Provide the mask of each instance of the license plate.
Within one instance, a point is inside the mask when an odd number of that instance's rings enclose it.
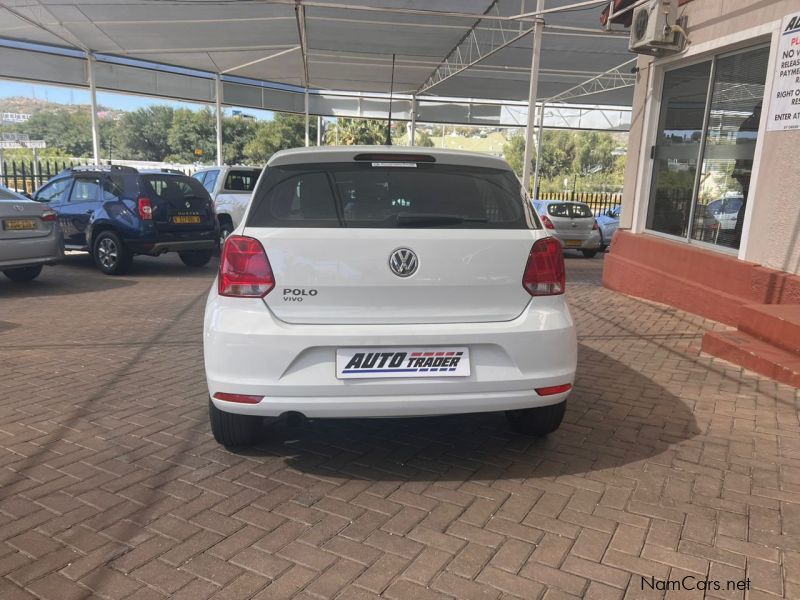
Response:
[[[176,224],[198,224],[202,221],[199,215],[179,215],[172,217],[172,222]]]
[[[565,240],[564,243],[566,247],[579,247],[584,243],[580,240]]]
[[[6,219],[3,223],[4,230],[12,231],[33,230],[37,229],[37,223],[36,219]]]
[[[359,378],[397,378],[420,377],[465,377],[470,375],[469,349],[465,347],[410,347],[376,348],[352,348],[336,349],[336,377],[340,379]]]

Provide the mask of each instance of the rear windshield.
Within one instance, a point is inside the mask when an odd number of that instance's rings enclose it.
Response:
[[[190,177],[164,174],[150,174],[146,175],[141,175],[141,182],[143,194],[162,198],[166,200],[178,201],[193,198],[204,198],[208,196],[207,192],[200,182]]]
[[[557,217],[582,218],[587,218],[593,216],[589,206],[585,204],[565,202],[561,203],[548,204],[548,212],[550,216]]]
[[[255,188],[256,184],[261,171],[247,170],[232,170],[227,175],[224,184],[224,190],[231,191],[252,192]]]
[[[347,162],[269,167],[256,194],[247,224],[253,227],[456,228],[495,229],[528,229],[538,227],[527,208],[519,181],[511,171],[441,164],[405,163],[388,166],[384,163],[359,163]]]

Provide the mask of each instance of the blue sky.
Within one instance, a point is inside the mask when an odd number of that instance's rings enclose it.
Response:
[[[4,80],[0,80],[0,99],[12,97],[27,97],[62,104],[89,104],[89,91],[83,89]],[[200,109],[203,105],[194,103],[182,102],[150,97],[98,91],[97,96],[98,104],[113,109],[131,111],[145,106],[156,105],[164,105],[180,108]],[[261,120],[270,120],[274,117],[271,111],[244,108],[240,110]],[[234,108],[225,107],[225,113],[229,115]]]

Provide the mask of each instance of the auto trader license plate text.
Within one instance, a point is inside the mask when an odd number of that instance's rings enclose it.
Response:
[[[338,379],[355,378],[372,378],[437,377],[448,376],[464,377],[470,375],[469,349],[465,347],[407,347],[403,348],[350,348],[338,349],[336,353],[336,375]]]

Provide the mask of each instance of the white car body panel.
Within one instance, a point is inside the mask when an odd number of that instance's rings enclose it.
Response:
[[[311,418],[412,416],[499,411],[551,405],[562,402],[570,392],[539,396],[535,389],[574,383],[577,355],[576,330],[564,295],[531,297],[522,287],[523,272],[532,244],[549,233],[542,229],[480,229],[254,228],[240,224],[234,233],[257,238],[263,244],[275,276],[275,288],[264,298],[236,298],[219,296],[215,282],[207,299],[204,323],[204,360],[209,394],[216,408],[229,413],[275,417],[294,411]],[[417,348],[422,347],[469,347],[469,376],[340,379],[336,377],[336,350],[342,348]],[[306,149],[276,153],[269,164],[341,162],[360,152],[422,153],[435,155],[438,162],[509,169],[504,161],[491,157],[453,151],[368,147]],[[412,248],[420,258],[417,273],[404,279],[391,273],[388,262],[391,252],[400,247]],[[213,398],[218,392],[265,396],[258,404],[237,403]],[[285,301],[284,290],[306,290],[301,301]]]
[[[214,171],[218,173],[215,184],[209,192],[214,202],[215,211],[218,217],[225,216],[229,216],[235,229],[242,221],[252,198],[252,192],[228,190],[223,187],[230,171],[255,169],[257,167],[219,166],[199,170],[192,176],[203,173]]]

